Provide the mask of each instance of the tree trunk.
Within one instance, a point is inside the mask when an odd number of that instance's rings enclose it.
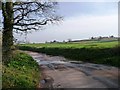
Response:
[[[12,57],[12,53],[13,39],[13,3],[11,2],[5,2],[7,3],[3,3],[2,6],[2,11],[4,19],[4,25],[2,26],[4,26],[3,30],[2,34],[3,32],[2,39],[2,57],[3,63],[7,63],[11,58]]]

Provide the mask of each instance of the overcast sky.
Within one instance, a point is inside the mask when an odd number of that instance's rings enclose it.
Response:
[[[61,41],[69,39],[75,40],[78,39],[84,39],[89,38],[93,36],[93,37],[102,36],[109,36],[111,35],[118,36],[118,3],[116,2],[59,2],[59,7],[57,13],[58,13],[64,17],[63,23],[62,21],[59,25],[51,25],[46,27],[46,29],[34,32],[31,33],[27,35],[27,40],[31,42],[41,42],[50,41],[54,40]],[[21,36],[15,35],[19,40],[23,40],[24,39],[24,35]]]

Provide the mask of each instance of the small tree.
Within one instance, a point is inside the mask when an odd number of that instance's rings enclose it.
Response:
[[[110,35],[110,38],[114,38],[113,34],[111,37]]]
[[[96,38],[92,37],[91,37],[92,40]]]
[[[56,43],[58,41],[54,40],[53,39],[53,43]]]

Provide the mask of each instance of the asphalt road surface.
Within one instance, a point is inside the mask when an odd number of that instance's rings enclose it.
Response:
[[[25,52],[29,54],[38,62],[39,66],[40,64],[40,69],[42,73],[41,75],[40,86],[40,87],[45,88],[118,88],[118,68],[110,66],[100,65],[102,64],[97,64],[87,63],[79,61],[75,61],[69,60],[63,57],[59,56],[52,56],[40,53],[33,52],[27,51]]]

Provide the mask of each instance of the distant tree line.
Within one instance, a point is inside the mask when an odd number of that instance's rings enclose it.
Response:
[[[98,37],[92,37],[90,38],[91,40],[96,39],[101,40],[99,39],[109,38],[107,39],[112,38],[118,38],[112,35],[111,36],[105,37],[100,36]]]
[[[83,41],[96,40],[109,39],[116,39],[117,40],[119,38],[112,35],[110,36],[105,36],[107,37],[103,36],[105,37],[101,36],[97,37],[92,37],[89,39],[78,40],[74,40],[70,39],[61,41],[62,42],[55,40],[48,42],[47,41],[44,43],[64,43],[77,42]]]
[[[72,39],[67,39],[69,40],[64,40],[60,42],[60,41],[55,40],[48,42],[47,41],[44,43],[65,43],[72,42]]]

